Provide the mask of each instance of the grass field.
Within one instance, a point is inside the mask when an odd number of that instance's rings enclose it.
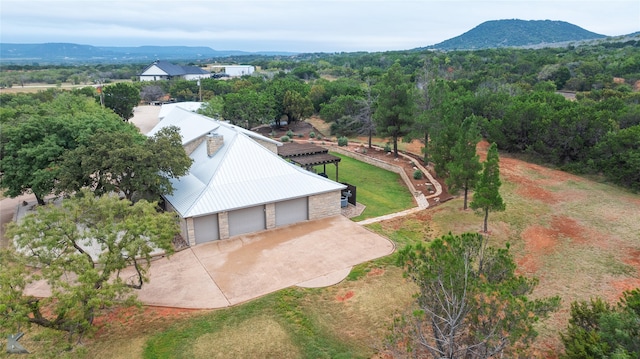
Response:
[[[49,89],[60,89],[69,90],[95,86],[94,84],[81,84],[63,83],[57,84],[35,83],[30,83],[24,86],[15,85],[11,87],[0,88],[0,93],[4,93],[8,94],[15,93],[36,93],[41,91],[45,91]],[[109,83],[110,84],[121,82],[131,82],[131,80],[116,80]]]
[[[349,183],[357,187],[357,201],[365,205],[367,209],[359,216],[352,219],[356,221],[380,216],[401,211],[415,206],[412,195],[398,174],[388,171],[379,168],[333,152],[332,154],[341,158],[339,165],[339,181]],[[335,179],[335,166],[329,165],[326,167],[328,178]],[[318,166],[315,172],[322,172],[324,167]],[[385,190],[380,190],[383,185]]]
[[[394,264],[395,254],[355,267],[348,279],[334,286],[318,289],[290,288],[229,309],[210,311],[167,312],[156,308],[110,321],[77,352],[69,353],[70,357],[97,358],[187,358],[244,357],[319,358],[368,358],[376,355],[383,344],[394,314],[405,311],[412,302],[416,287],[401,276],[403,271]],[[489,215],[490,238],[493,245],[510,243],[520,274],[539,277],[540,283],[533,296],[560,295],[563,301],[561,310],[537,326],[541,336],[533,345],[553,359],[561,351],[559,332],[566,326],[570,301],[598,296],[614,302],[625,289],[640,287],[640,196],[618,188],[509,158],[501,158],[501,171],[503,182],[501,192],[507,206],[506,211]],[[449,232],[458,233],[479,231],[483,218],[472,211],[462,211],[462,199],[455,199],[409,216],[373,224],[369,228],[392,239],[398,246],[429,240]],[[341,162],[340,173],[347,172]]]

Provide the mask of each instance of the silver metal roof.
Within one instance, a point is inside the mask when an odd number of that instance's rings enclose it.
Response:
[[[207,156],[206,139],[189,155],[194,161],[188,174],[172,181],[174,193],[165,197],[182,217],[193,217],[297,198],[344,189],[344,185],[305,170],[288,162],[258,143],[252,138],[259,138],[266,141],[279,144],[278,142],[250,131],[178,108],[173,111],[158,125],[174,125],[180,127],[181,134],[194,138],[205,135],[215,129],[215,133],[224,137],[224,145],[212,156]],[[149,134],[157,132],[155,127]],[[183,143],[191,142],[184,138]]]
[[[162,104],[158,117],[161,121],[165,117],[177,107],[182,108],[191,112],[195,112],[201,108],[205,104],[202,102],[184,101],[186,102],[172,103]]]

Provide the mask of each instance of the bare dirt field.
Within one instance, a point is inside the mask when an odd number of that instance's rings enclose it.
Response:
[[[562,348],[558,333],[566,327],[571,301],[586,300],[599,296],[611,302],[617,301],[623,291],[640,287],[640,200],[640,196],[616,187],[510,157],[505,154],[499,159],[502,182],[501,193],[508,209],[504,212],[491,213],[489,217],[489,229],[492,240],[497,246],[509,242],[521,275],[539,278],[539,284],[532,296],[561,296],[562,308],[539,326],[540,336],[536,346],[552,359]],[[451,231],[455,233],[480,230],[481,218],[470,211],[463,211],[460,197],[444,205],[429,209],[413,216],[387,222],[382,225],[392,231],[397,231],[415,222],[428,224],[432,237],[439,236]],[[488,143],[484,142],[477,146],[482,159],[486,157]]]

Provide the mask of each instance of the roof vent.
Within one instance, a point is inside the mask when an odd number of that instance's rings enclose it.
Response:
[[[210,132],[206,137],[207,149],[207,153],[209,157],[212,157],[224,144],[224,137],[214,132]]]

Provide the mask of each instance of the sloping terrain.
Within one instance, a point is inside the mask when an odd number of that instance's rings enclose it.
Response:
[[[607,36],[588,31],[578,26],[562,21],[540,20],[522,20],[513,19],[509,20],[495,20],[485,22],[459,36],[449,39],[427,48],[442,50],[473,50],[490,48],[517,47],[596,39],[603,38]]]

